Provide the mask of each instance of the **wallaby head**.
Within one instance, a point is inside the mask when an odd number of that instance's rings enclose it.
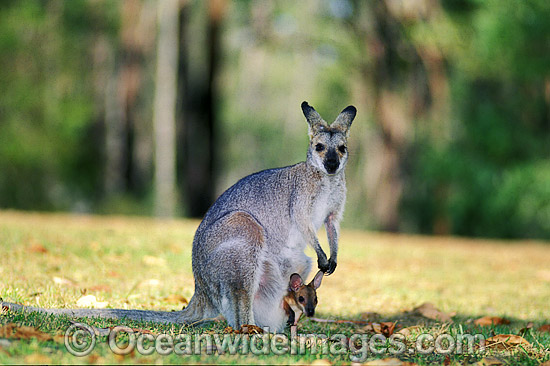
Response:
[[[321,271],[318,272],[311,282],[306,286],[298,273],[291,274],[289,285],[289,292],[298,308],[309,317],[314,315],[318,300],[316,291],[320,286],[324,273]]]
[[[334,175],[340,172],[344,167],[348,158],[347,140],[349,135],[349,130],[356,114],[356,108],[353,106],[346,107],[338,116],[334,122],[330,125],[322,119],[318,112],[305,101],[300,105],[309,126],[309,134],[310,142],[307,157],[308,163],[319,169],[329,175]]]

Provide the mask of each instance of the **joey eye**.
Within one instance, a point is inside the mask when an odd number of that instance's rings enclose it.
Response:
[[[300,303],[303,303],[305,300],[303,296],[299,296],[298,300],[299,300]]]
[[[340,145],[338,148],[338,149],[343,155],[346,151],[346,146],[344,145]]]
[[[325,148],[325,146],[323,144],[319,143],[317,145],[316,143],[315,150],[318,152],[320,152],[324,150]]]

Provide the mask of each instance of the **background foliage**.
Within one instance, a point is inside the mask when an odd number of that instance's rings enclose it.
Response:
[[[550,238],[550,11],[547,0],[480,0],[350,1],[248,1],[181,1],[179,8],[179,45],[177,123],[178,213],[199,217],[214,198],[241,177],[261,169],[303,161],[307,144],[306,125],[298,105],[306,99],[329,121],[344,107],[353,103],[360,111],[351,131],[351,157],[347,172],[349,190],[345,226],[382,230],[511,238]],[[155,79],[157,19],[155,1],[28,0],[0,2],[0,208],[108,213],[153,214],[155,192],[152,126]]]

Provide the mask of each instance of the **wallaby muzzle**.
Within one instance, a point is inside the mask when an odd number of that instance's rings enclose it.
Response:
[[[328,174],[335,174],[338,169],[340,164],[337,153],[334,149],[330,149],[327,153],[324,162],[324,166]]]

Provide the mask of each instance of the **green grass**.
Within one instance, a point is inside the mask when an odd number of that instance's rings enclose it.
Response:
[[[333,319],[361,319],[363,313],[376,312],[375,322],[392,321],[403,327],[422,325],[421,330],[436,336],[440,334],[481,333],[487,338],[495,334],[517,334],[531,321],[534,325],[523,336],[532,346],[506,351],[464,355],[450,354],[447,360],[454,364],[474,363],[485,357],[496,357],[507,363],[537,364],[550,359],[550,333],[536,331],[539,326],[549,323],[550,285],[550,247],[548,243],[474,240],[443,237],[426,237],[343,231],[341,238],[338,268],[334,274],[325,278],[319,291],[318,317]],[[169,297],[182,294],[187,300],[192,296],[191,241],[198,222],[182,220],[162,221],[140,218],[74,216],[58,214],[35,214],[6,211],[0,213],[0,296],[4,301],[42,307],[75,308],[77,300],[85,294],[92,294],[112,308],[178,310],[183,306]],[[54,341],[0,339],[0,363],[136,363],[310,363],[317,359],[326,359],[333,363],[349,363],[349,353],[321,355],[308,353],[301,355],[207,355],[183,356],[177,354],[144,356],[136,352],[124,357],[116,355],[109,349],[106,336],[100,336],[91,355],[79,358],[68,353],[63,342]],[[52,335],[61,334],[71,325],[69,318],[7,311],[0,316],[0,325],[11,323],[32,326]],[[86,323],[99,328],[123,324],[157,333],[184,334],[222,332],[227,324],[219,322],[203,328],[194,327],[96,319],[85,319]],[[325,324],[303,319],[298,326],[298,333],[344,334],[349,336],[362,330],[363,326],[350,324]],[[408,312],[424,302],[430,302],[443,312],[456,313],[450,326]],[[367,359],[394,357],[419,364],[444,363],[446,356],[434,353],[428,354],[377,355],[370,353]],[[508,325],[476,327],[472,320],[485,315],[505,317],[512,322]]]

